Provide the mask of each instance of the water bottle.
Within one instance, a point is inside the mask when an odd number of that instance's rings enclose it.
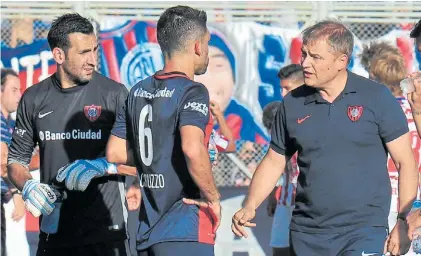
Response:
[[[48,215],[43,215],[40,229],[45,233],[49,234],[53,234],[57,233],[58,229],[59,222],[60,216],[60,212],[63,200],[64,200],[66,195],[64,191],[62,193],[58,190],[53,188],[54,191],[57,197],[57,199],[54,203],[55,207],[52,212]]]
[[[417,73],[414,77],[410,77],[406,78],[400,82],[400,86],[403,93],[405,95],[414,91],[415,91],[414,82],[416,80],[420,80],[421,78],[421,73]]]
[[[420,227],[414,230],[414,232],[416,234],[413,235],[412,246],[413,251],[417,254],[421,254],[421,227]],[[416,210],[421,208],[421,200],[415,200],[413,204],[413,206],[410,212],[410,214]]]

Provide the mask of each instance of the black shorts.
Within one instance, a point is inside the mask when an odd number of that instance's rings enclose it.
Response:
[[[214,256],[214,245],[196,242],[163,242],[161,243],[157,243],[146,249],[138,252],[138,256],[180,256],[184,255],[189,256]]]
[[[49,248],[39,249],[38,248],[36,256],[77,256],[131,256],[127,239],[122,241],[109,242],[86,245],[78,247]]]

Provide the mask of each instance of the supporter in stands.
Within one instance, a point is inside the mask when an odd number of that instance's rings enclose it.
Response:
[[[421,71],[417,71],[407,76],[413,78],[418,77],[418,79],[414,79],[414,83],[415,91],[407,95],[408,100],[410,104],[413,116],[414,121],[416,125],[418,133],[421,137],[421,82],[419,78]],[[409,227],[408,232],[408,237],[412,238],[414,230],[421,227],[421,208],[412,213],[408,216],[407,221]],[[409,36],[414,39],[415,46],[417,50],[419,55],[421,51],[421,19],[414,27]]]

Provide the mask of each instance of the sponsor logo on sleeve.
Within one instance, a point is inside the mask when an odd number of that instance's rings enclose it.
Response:
[[[184,109],[190,109],[194,111],[196,111],[203,114],[203,115],[207,116],[208,112],[208,107],[207,105],[203,103],[193,102],[187,102],[189,103],[185,104]]]

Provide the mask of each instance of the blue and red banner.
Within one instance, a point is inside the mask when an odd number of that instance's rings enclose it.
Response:
[[[252,22],[227,22],[223,23],[208,24],[211,37],[209,44],[209,65],[206,73],[194,79],[204,84],[208,89],[212,100],[217,101],[224,112],[228,124],[237,140],[245,140],[257,143],[267,143],[270,136],[262,124],[262,110],[269,102],[281,100],[280,80],[277,76],[279,69],[288,64],[300,62],[302,42],[300,38],[300,29],[288,29]],[[164,60],[156,36],[156,22],[125,21],[109,19],[101,24],[99,33],[100,53],[99,71],[106,76],[125,85],[129,89],[139,81],[153,74],[164,66]],[[22,90],[44,79],[55,72],[56,67],[46,39],[44,38],[27,45],[14,48],[10,48],[2,42],[0,66],[12,68],[19,72]],[[397,29],[378,39],[395,45],[400,49],[406,61],[408,72],[420,69],[421,55],[415,49],[407,30]],[[354,52],[349,65],[350,70],[364,76],[368,75],[360,64],[359,55],[362,49],[362,42],[356,38]]]

